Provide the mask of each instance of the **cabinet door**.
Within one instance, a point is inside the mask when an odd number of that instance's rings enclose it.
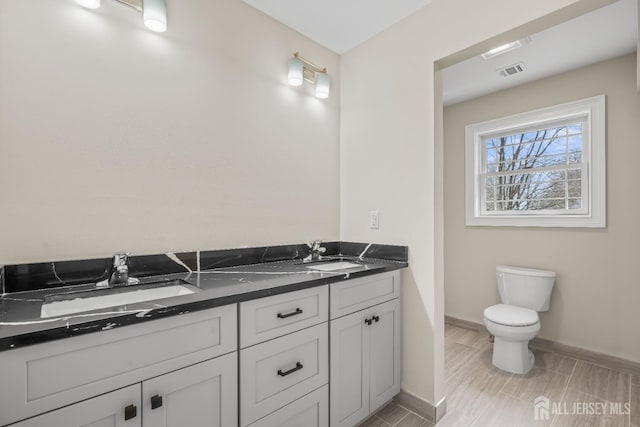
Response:
[[[400,305],[399,298],[370,308],[370,315],[374,323],[369,327],[370,339],[370,359],[371,363],[370,370],[370,412],[374,411],[400,392]]]
[[[330,426],[335,427],[347,426],[351,427],[369,415],[369,331],[370,327],[364,321],[370,317],[369,311],[365,310],[331,321],[330,326],[331,343],[330,360],[331,371],[330,378]]]
[[[142,387],[144,427],[221,427],[236,426],[238,409],[237,402],[237,351],[229,354],[163,375],[143,382]]]
[[[136,384],[50,412],[12,425],[12,427],[141,427],[140,400],[140,385]],[[125,420],[125,407],[126,415],[127,420]]]

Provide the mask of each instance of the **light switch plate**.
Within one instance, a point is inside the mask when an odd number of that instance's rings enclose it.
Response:
[[[376,211],[370,211],[370,215],[369,226],[370,229],[379,229],[379,211],[375,210]]]

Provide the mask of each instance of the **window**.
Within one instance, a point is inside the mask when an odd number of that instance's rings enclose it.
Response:
[[[466,225],[570,227],[605,227],[605,95],[466,126]]]

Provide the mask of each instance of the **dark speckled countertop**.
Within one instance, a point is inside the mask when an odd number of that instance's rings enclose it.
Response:
[[[339,281],[400,269],[408,266],[405,261],[352,257],[340,257],[347,261],[357,263],[358,267],[336,271],[319,271],[308,268],[310,264],[304,264],[298,259],[237,266],[207,270],[144,277],[141,284],[162,280],[180,279],[197,288],[196,292],[186,295],[67,315],[60,317],[40,318],[45,297],[86,289],[93,289],[95,285],[76,285],[3,294],[0,298],[0,351],[88,333],[100,331],[165,317],[317,286]]]

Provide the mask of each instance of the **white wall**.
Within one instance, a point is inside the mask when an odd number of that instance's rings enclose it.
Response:
[[[442,188],[435,171],[442,161],[442,152],[436,145],[434,118],[438,105],[434,101],[434,62],[449,55],[575,2],[571,0],[512,1],[508,0],[434,0],[431,4],[341,57],[342,90],[341,99],[341,239],[410,245],[410,266],[403,278],[403,390],[436,404],[444,394],[443,361],[443,299],[441,226],[436,213],[443,211],[437,197]],[[368,212],[373,209],[380,210],[380,230],[367,229]],[[580,3],[605,3],[588,0]]]
[[[495,266],[499,264],[527,266],[552,270],[558,274],[549,311],[540,315],[542,328],[539,337],[640,362],[640,331],[637,326],[637,305],[640,300],[640,289],[637,285],[637,263],[640,258],[640,224],[635,213],[640,211],[640,199],[636,198],[638,184],[636,159],[640,157],[640,146],[637,142],[640,131],[640,95],[636,89],[636,55],[632,54],[447,107],[444,112],[445,158],[445,291],[446,314],[453,317],[483,323],[483,309],[500,301],[495,282]],[[585,98],[602,94],[606,95],[607,124],[607,229],[572,229],[481,227],[465,227],[464,208],[464,127],[469,124]]]
[[[86,10],[71,0],[0,0],[0,180],[3,189],[0,204],[0,264],[108,256],[123,249],[135,254],[298,242],[315,239],[333,240],[339,238],[339,57],[238,0],[168,0],[168,33],[156,34],[144,28],[141,14],[114,1],[104,0],[99,11]],[[295,51],[328,68],[333,84],[329,100],[315,99],[310,85],[293,89],[286,84],[286,63]]]

